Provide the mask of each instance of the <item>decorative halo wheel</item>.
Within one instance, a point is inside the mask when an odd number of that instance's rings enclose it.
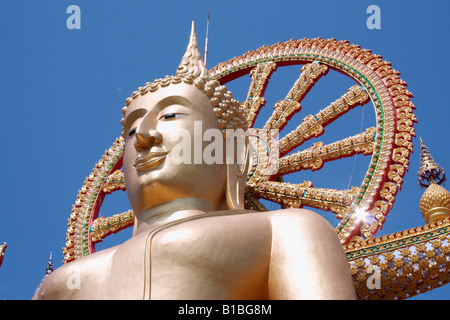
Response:
[[[283,207],[310,207],[333,212],[340,221],[335,229],[343,245],[361,236],[367,238],[372,237],[384,223],[386,216],[393,205],[397,191],[401,189],[402,179],[408,167],[416,119],[413,113],[414,106],[410,99],[413,95],[405,88],[407,84],[398,77],[399,73],[379,56],[346,41],[316,38],[295,40],[262,47],[218,65],[209,71],[209,77],[225,84],[246,75],[250,75],[251,81],[246,100],[241,103],[247,114],[247,121],[252,133],[250,139],[253,145],[252,162],[246,185],[246,207],[261,211],[266,210],[260,200],[265,199],[279,204]],[[118,138],[97,164],[79,192],[70,217],[66,245],[64,249],[65,263],[95,252],[95,244],[111,233],[133,225],[135,216],[129,211],[106,218],[98,216],[104,196],[112,192],[125,189],[121,170],[122,162],[123,140]],[[321,170],[323,163],[361,154],[372,157],[361,184],[348,190],[340,190],[314,187],[312,182],[292,183],[284,182],[284,176],[303,170]],[[266,133],[281,131],[295,114],[302,111],[302,100],[318,80],[330,70],[342,73],[356,82],[342,96],[317,113],[305,116],[295,129],[283,136],[278,137]],[[315,143],[311,148],[301,149],[304,142],[322,135],[326,126],[345,114],[351,109],[370,102],[375,110],[375,126],[349,137],[325,145],[321,142]],[[300,76],[292,85],[285,98],[275,103],[272,113],[262,128],[257,129],[253,127],[258,114],[265,103],[264,95],[270,76],[278,67],[302,65]]]

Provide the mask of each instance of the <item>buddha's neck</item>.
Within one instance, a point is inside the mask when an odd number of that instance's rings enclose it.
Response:
[[[148,232],[173,221],[174,221],[212,211],[223,210],[227,209],[226,203],[218,205],[204,199],[194,198],[182,198],[180,199],[176,199],[157,205],[144,211],[137,215],[137,221],[133,232],[133,236],[143,232]]]

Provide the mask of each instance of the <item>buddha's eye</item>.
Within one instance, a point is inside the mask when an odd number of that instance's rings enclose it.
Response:
[[[130,129],[129,136],[131,136],[136,132],[136,128],[135,128],[131,130]]]

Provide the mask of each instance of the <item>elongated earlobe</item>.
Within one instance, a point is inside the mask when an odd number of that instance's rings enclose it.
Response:
[[[227,205],[229,210],[245,210],[244,201],[244,197],[249,161],[248,152],[249,154],[248,141],[247,141],[245,149],[244,162],[243,164],[231,163],[233,164],[227,164],[227,174],[226,197]]]

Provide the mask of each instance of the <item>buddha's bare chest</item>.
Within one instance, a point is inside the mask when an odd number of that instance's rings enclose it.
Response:
[[[270,236],[263,231],[253,232],[247,226],[243,228],[239,224],[227,225],[219,224],[230,221],[223,219],[209,219],[198,223],[192,222],[178,225],[148,233],[144,236],[135,237],[118,248],[114,255],[109,273],[108,298],[154,299],[260,299],[264,298],[268,264],[270,256]]]

